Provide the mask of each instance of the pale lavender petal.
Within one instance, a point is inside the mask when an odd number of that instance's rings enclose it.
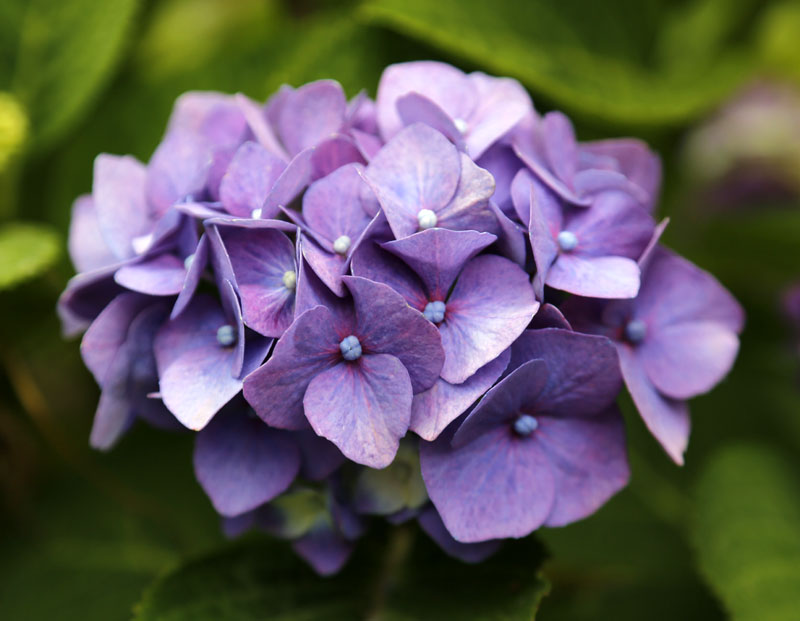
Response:
[[[661,395],[652,384],[646,375],[641,364],[632,348],[624,344],[617,344],[620,368],[628,390],[645,424],[670,457],[679,465],[684,464],[684,453],[688,444],[690,429],[689,413],[685,402],[673,400]]]
[[[368,189],[360,174],[363,169],[359,164],[349,164],[338,169],[326,177],[317,181],[310,186],[303,197],[303,217],[315,236],[320,236],[331,243],[341,236],[347,236],[354,243],[372,219],[362,204],[363,189]]]
[[[535,433],[545,452],[549,455],[556,491],[554,505],[545,523],[549,527],[563,526],[584,518],[594,513],[612,496],[627,485],[630,475],[628,462],[624,422],[617,406],[613,405],[597,415],[585,418],[537,416],[539,426]]]
[[[269,360],[244,379],[244,397],[264,421],[274,427],[294,430],[307,428],[303,407],[303,397],[312,378],[341,361],[339,346],[340,339],[334,325],[334,316],[327,308],[320,306],[311,309],[298,316],[278,342]]]
[[[258,143],[247,141],[238,149],[220,184],[220,199],[226,210],[235,216],[249,218],[254,210],[262,208],[275,183],[286,168],[286,163]]]
[[[436,542],[445,553],[466,563],[480,563],[494,554],[500,547],[502,541],[494,540],[477,543],[462,543],[454,539],[445,526],[435,507],[431,505],[424,510],[418,517],[418,521],[423,531]]]
[[[278,125],[281,140],[291,154],[295,155],[306,149],[313,147],[340,130],[344,122],[347,104],[342,88],[337,82],[330,80],[320,80],[305,85],[290,93],[280,111]]]
[[[367,161],[351,137],[343,135],[338,135],[323,142],[315,148],[312,157],[313,179],[320,179],[329,175],[341,167],[351,163],[366,164]]]
[[[543,524],[552,509],[555,496],[554,478],[547,455],[532,437],[522,438],[515,435],[510,426],[499,426],[490,430],[458,449],[451,448],[449,434],[443,434],[434,443],[421,443],[420,454],[422,474],[429,494],[447,529],[456,540],[463,543],[472,543],[511,537],[518,538],[526,536]]]
[[[437,212],[450,202],[458,188],[461,171],[461,160],[455,147],[440,133],[426,125],[417,123],[405,129],[388,142],[371,161],[364,174],[380,203],[396,237],[401,238],[419,230],[418,212],[425,209]]]
[[[104,267],[116,263],[118,259],[103,238],[98,216],[93,197],[89,195],[82,195],[73,204],[69,230],[68,246],[70,258],[77,271],[84,272]]]
[[[197,435],[193,460],[195,472],[198,481],[210,498],[217,512],[224,516],[237,516],[252,510],[269,501],[287,489],[297,475],[300,464],[299,450],[288,433],[269,428],[264,422],[238,409],[222,412]]]
[[[511,190],[512,183],[516,175],[523,165],[508,145],[499,143],[488,149],[476,162],[478,166],[490,172],[495,180],[496,188],[491,198],[505,214],[513,217],[514,207],[512,203]],[[525,189],[525,199],[527,202],[527,189]],[[527,218],[521,222],[527,223]]]
[[[536,269],[536,273],[533,282],[537,299],[544,300],[544,286],[549,277],[551,269],[559,254],[559,248],[555,237],[560,229],[560,223],[561,211],[552,194],[543,186],[535,182],[531,182],[529,198],[529,236]],[[515,182],[522,176],[518,175]]]
[[[338,296],[341,297],[347,293],[341,278],[348,272],[349,260],[345,257],[335,253],[329,253],[322,249],[312,241],[306,240],[302,248],[303,256],[313,271],[326,286]]]
[[[471,260],[463,270],[447,303],[445,319],[439,328],[445,353],[445,361],[440,375],[447,381],[457,384],[463,382],[481,367],[501,354],[524,331],[539,307],[526,273],[516,264],[506,259],[493,255],[484,255]]]
[[[196,197],[202,194],[207,182],[209,170],[212,163],[212,152],[208,142],[200,136],[186,131],[177,131],[167,135],[154,153],[148,165],[146,187],[147,199],[159,215],[163,214],[176,203],[184,200],[188,197]]]
[[[562,253],[548,271],[545,283],[550,287],[585,297],[612,299],[624,299],[635,298],[638,293],[640,284],[640,272],[637,263],[629,258],[613,256],[591,257],[578,254]]]
[[[574,181],[575,191],[583,198],[590,198],[594,195],[608,191],[618,191],[625,192],[638,201],[642,208],[649,203],[650,197],[639,187],[622,174],[615,171],[592,169],[579,171],[575,176]]]
[[[464,73],[448,64],[431,61],[418,61],[391,65],[384,70],[379,84],[376,103],[377,120],[382,136],[387,141],[402,129],[403,124],[396,107],[397,100],[404,95],[413,92],[419,93],[434,102],[452,119],[466,119],[474,109],[476,96],[475,87]]]
[[[495,235],[473,231],[456,231],[440,228],[434,228],[419,232],[402,239],[382,244],[382,247],[399,257],[421,277],[432,299],[444,300],[456,278],[466,263],[497,239]]]
[[[187,275],[187,271],[182,260],[171,254],[161,254],[137,263],[133,263],[122,267],[115,273],[114,278],[118,284],[130,290],[154,296],[167,296],[176,295],[181,292]]]
[[[358,149],[365,161],[369,162],[377,153],[383,145],[383,142],[376,136],[353,128],[350,133]]]
[[[101,153],[95,160],[94,166],[93,197],[98,225],[107,245],[118,259],[127,259],[135,254],[131,243],[135,237],[148,233],[152,225],[152,215],[145,199],[146,169],[138,160],[129,156],[120,157]]]
[[[353,275],[385,284],[401,295],[411,307],[422,312],[429,300],[422,282],[416,274],[402,261],[395,256],[384,250],[376,242],[368,241],[363,244],[354,252],[351,265]]]
[[[535,149],[529,142],[517,135],[513,141],[514,152],[525,164],[536,177],[556,195],[560,198],[568,202],[572,205],[585,207],[591,204],[591,199],[579,196],[569,188],[557,177],[547,167],[541,160],[540,155],[536,153]],[[576,174],[576,184],[577,178],[581,173]]]
[[[257,104],[239,92],[236,96],[236,102],[243,114],[251,131],[258,141],[269,151],[283,160],[287,162],[291,159],[276,136],[267,118],[266,112],[263,107]]]
[[[294,200],[311,181],[313,149],[308,149],[297,154],[288,164],[286,168],[276,181],[263,206],[262,218],[273,218],[278,215],[280,206],[286,206]]]
[[[194,253],[182,287],[171,313],[170,318],[174,319],[184,311],[194,295],[198,287],[203,274],[208,264],[209,256],[209,244],[207,235],[204,234],[201,238]]]
[[[461,384],[451,384],[440,378],[431,388],[413,396],[410,429],[427,441],[435,440],[448,425],[464,412],[482,395],[488,390],[501,375],[508,364],[510,357],[510,351],[506,350],[499,356],[479,369],[476,373]]]
[[[546,114],[542,119],[541,124],[544,151],[551,167],[556,176],[570,188],[578,166],[578,149],[573,126],[569,119],[562,113],[555,111]]]
[[[113,447],[135,419],[128,392],[128,372],[131,361],[128,343],[124,343],[116,351],[106,370],[103,388],[94,417],[90,437],[90,446],[99,450],[108,450]]]
[[[461,174],[455,193],[449,203],[437,212],[438,226],[458,230],[473,230],[491,232],[497,231],[498,227],[496,219],[488,207],[488,201],[495,189],[495,181],[489,172],[479,167],[464,153],[460,154]]]
[[[433,385],[442,368],[444,357],[439,330],[418,311],[409,307],[404,298],[387,286],[362,278],[349,276],[343,278],[354,300],[357,324],[356,333],[368,352],[391,354],[400,360],[407,370],[415,393],[428,389]]]
[[[527,257],[526,229],[511,219],[491,200],[488,206],[496,218],[499,226],[497,244],[498,249],[502,255],[523,267],[525,266]]]
[[[661,326],[652,330],[638,348],[638,358],[649,378],[659,391],[673,399],[687,399],[709,391],[730,372],[739,350],[739,339],[728,327],[713,321],[695,321]]]
[[[328,525],[323,525],[316,528],[292,543],[292,547],[298,555],[306,561],[320,576],[327,576],[335,574],[342,568],[349,558],[353,550],[353,544],[345,539]]]
[[[428,98],[415,92],[411,92],[398,98],[396,102],[396,107],[403,124],[407,126],[418,122],[423,123],[437,130],[449,139],[460,150],[465,150],[465,144],[460,130],[456,127],[452,119],[434,102]]]
[[[332,441],[352,461],[375,468],[383,468],[392,462],[399,446],[399,440],[407,431],[410,418],[412,395],[411,381],[402,362],[393,356],[382,354],[363,355],[354,363],[341,362],[314,377],[308,385],[303,402],[306,417],[316,432]]]
[[[508,78],[498,78],[479,72],[474,72],[468,76],[470,81],[475,87],[477,95],[476,100],[477,106],[472,111],[467,120],[466,142],[468,155],[477,160],[491,146],[511,130],[533,107],[530,97],[522,86],[515,80]]]

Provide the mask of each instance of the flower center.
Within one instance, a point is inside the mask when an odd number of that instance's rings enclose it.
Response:
[[[184,259],[184,266],[187,271],[190,269],[195,257],[195,253],[193,253],[189,255]]]
[[[283,273],[282,280],[283,284],[286,289],[290,290],[294,290],[296,287],[297,276],[295,271],[289,270]]]
[[[446,309],[445,303],[441,301],[434,301],[427,304],[423,312],[424,317],[434,324],[440,323],[444,320]]]
[[[460,118],[456,118],[453,122],[455,126],[462,134],[466,132],[468,128],[468,124],[464,119]]]
[[[642,319],[634,319],[629,321],[625,327],[625,336],[630,343],[635,344],[639,344],[645,339],[647,332],[647,325]]]
[[[252,210],[251,214],[251,218],[254,219],[261,219],[263,211],[262,208],[257,208]]]
[[[217,340],[220,345],[224,347],[228,347],[234,345],[237,340],[237,335],[233,325],[226,324],[219,327],[217,331]]]
[[[344,338],[339,345],[340,350],[345,360],[350,361],[354,361],[361,357],[362,353],[362,348],[359,340],[355,335],[351,335]]]
[[[557,242],[561,251],[568,252],[574,249],[578,245],[578,241],[577,237],[574,233],[570,231],[564,230],[559,233],[557,237]]]
[[[513,424],[513,428],[516,434],[523,437],[526,437],[530,435],[538,428],[538,422],[536,418],[527,414],[520,414]]]
[[[350,237],[346,235],[342,235],[335,240],[333,244],[333,248],[336,253],[340,255],[345,255],[349,249],[351,245],[351,241]]]
[[[438,220],[436,213],[429,209],[421,209],[418,213],[418,218],[419,228],[422,230],[426,230],[431,228],[436,227]]]

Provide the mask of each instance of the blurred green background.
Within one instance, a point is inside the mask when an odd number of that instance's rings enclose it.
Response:
[[[0,5],[0,618],[5,620],[230,619],[511,619],[726,619],[769,621],[800,619],[800,394],[795,334],[779,308],[783,288],[800,278],[800,107],[788,113],[788,131],[757,132],[757,164],[775,168],[789,192],[732,206],[710,201],[717,157],[730,158],[748,147],[735,122],[721,128],[731,144],[692,152],[692,140],[720,107],[756,81],[800,89],[800,7],[797,2],[746,0],[491,0],[370,0],[346,2],[303,0],[1,0]],[[538,533],[539,543],[520,544],[477,569],[446,561],[411,528],[400,537],[374,532],[340,577],[318,580],[291,555],[287,545],[256,537],[234,545],[223,543],[214,512],[192,476],[190,434],[167,434],[137,426],[109,455],[89,451],[87,438],[99,391],[81,362],[77,343],[62,341],[54,304],[72,271],[65,249],[72,199],[90,190],[93,159],[98,152],[130,153],[146,161],[159,140],[175,97],[187,90],[240,91],[262,100],[282,83],[297,85],[323,76],[338,79],[351,97],[364,87],[372,96],[385,65],[411,59],[436,59],[519,79],[531,91],[538,111],[561,108],[575,119],[580,139],[632,135],[646,139],[663,157],[664,177],[660,215],[672,217],[665,242],[720,278],[746,306],[748,321],[735,371],[714,392],[692,402],[693,430],[685,468],[673,466],[626,403],[633,482],[596,515],[582,523]],[[768,130],[776,114],[765,108],[762,120]]]

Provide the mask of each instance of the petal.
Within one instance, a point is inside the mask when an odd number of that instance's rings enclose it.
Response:
[[[397,111],[402,121],[402,125],[408,126],[418,122],[426,124],[446,136],[460,150],[464,150],[465,146],[461,132],[455,125],[452,119],[432,100],[414,91],[398,98],[396,102]]]
[[[311,161],[314,179],[321,179],[331,174],[341,167],[351,163],[366,164],[367,161],[352,138],[344,135],[338,135],[323,142],[314,149]]]
[[[269,428],[264,422],[238,409],[220,414],[197,435],[193,458],[195,473],[198,481],[208,495],[218,513],[230,517],[246,513],[269,501],[287,489],[297,475],[300,464],[299,450],[287,433]]]
[[[545,165],[529,137],[517,135],[514,139],[513,144],[514,152],[524,163],[538,180],[557,196],[572,205],[585,207],[591,204],[591,200],[576,194]]]
[[[488,171],[495,180],[496,188],[492,199],[504,213],[513,217],[514,207],[512,203],[511,190],[512,183],[516,175],[523,165],[508,145],[504,144],[496,144],[486,151],[476,162],[478,166]],[[528,222],[526,217],[522,222]]]
[[[326,439],[319,436],[311,430],[301,430],[294,433],[294,438],[300,450],[302,458],[300,476],[313,481],[321,481],[327,478],[347,461],[344,456],[335,445]]]
[[[84,272],[104,267],[116,263],[118,259],[103,238],[99,220],[93,197],[89,195],[84,195],[75,200],[72,209],[72,214],[70,222],[68,247],[71,260],[77,271]]]
[[[348,270],[349,262],[347,258],[335,253],[330,253],[320,248],[317,244],[307,239],[302,248],[303,256],[313,271],[325,285],[339,297],[345,296],[346,292],[342,280],[342,276],[346,274]]]
[[[194,253],[193,258],[188,270],[181,290],[169,318],[173,319],[183,312],[193,297],[197,289],[208,264],[209,256],[209,243],[207,235],[205,233],[201,238]]]
[[[244,397],[262,419],[271,426],[284,429],[304,429],[307,425],[303,410],[303,397],[312,378],[335,364],[341,359],[338,345],[340,340],[334,328],[334,317],[327,308],[320,306],[311,309],[298,316],[278,342],[269,360],[244,380]]]
[[[104,385],[93,421],[90,437],[90,445],[94,448],[100,450],[110,450],[132,423],[135,418],[128,392],[128,374],[131,361],[128,344],[124,343],[121,347],[117,349],[106,370]]]
[[[158,214],[163,214],[176,203],[190,197],[197,197],[203,194],[212,160],[212,152],[208,142],[199,135],[185,131],[175,131],[166,136],[154,153],[148,165],[146,188],[148,203],[153,206]]]
[[[277,216],[280,206],[286,206],[294,200],[310,182],[313,168],[312,158],[314,153],[312,149],[308,149],[297,154],[288,164],[286,168],[275,182],[264,204],[262,218],[273,218]]]
[[[584,518],[594,513],[612,496],[627,485],[630,475],[628,461],[624,422],[617,406],[613,405],[596,415],[588,418],[566,418],[542,416],[538,418],[540,426],[534,434],[549,456],[555,483],[556,494],[553,508],[545,523],[548,527],[558,527]]]
[[[510,351],[506,350],[499,356],[482,367],[462,384],[451,384],[440,378],[429,390],[413,395],[410,429],[427,441],[435,440],[448,425],[464,412],[482,395],[491,387],[504,371],[510,358]]]
[[[554,328],[528,330],[513,344],[511,360],[507,372],[530,360],[540,359],[546,361],[550,372],[548,383],[537,400],[537,409],[543,413],[560,413],[571,416],[593,415],[613,402],[619,392],[621,380],[612,343],[604,337],[582,334]]]
[[[670,399],[661,395],[652,384],[645,373],[640,361],[631,347],[618,343],[617,349],[622,374],[631,396],[645,424],[670,457],[679,465],[684,464],[684,453],[688,444],[690,429],[689,413],[685,402]]]
[[[578,150],[573,126],[569,119],[562,113],[555,111],[544,115],[541,124],[544,151],[551,168],[557,177],[569,187],[572,187],[572,182],[578,166]]]
[[[426,286],[431,299],[444,300],[456,278],[466,263],[497,239],[495,235],[473,231],[453,231],[441,228],[435,228],[419,232],[402,239],[382,244],[382,247],[399,257],[421,277]]]
[[[660,392],[675,399],[687,399],[709,391],[729,373],[738,354],[739,342],[737,335],[720,323],[708,321],[698,321],[661,326],[652,330],[638,348],[639,359],[650,380]]]
[[[527,255],[526,232],[525,228],[521,226],[507,216],[500,208],[495,205],[493,201],[490,201],[489,208],[496,217],[499,227],[497,245],[501,255],[513,261],[522,267],[526,265]]]
[[[544,303],[539,309],[534,317],[530,326],[530,329],[559,328],[572,331],[572,327],[560,310],[556,307],[549,303]]]
[[[276,181],[286,168],[286,163],[281,159],[256,142],[247,141],[237,150],[220,184],[220,199],[226,210],[233,215],[249,219],[253,210],[262,208]]]
[[[344,277],[345,284],[353,296],[357,323],[355,333],[369,352],[390,354],[399,359],[408,371],[414,392],[420,392],[432,386],[441,371],[444,357],[439,330],[419,312],[410,308],[401,296],[385,285],[356,277]]]
[[[130,264],[122,267],[115,273],[114,278],[118,284],[130,290],[154,296],[167,296],[176,295],[181,292],[186,279],[187,271],[182,260],[171,254],[162,254],[136,263]]]
[[[347,106],[346,99],[339,83],[332,80],[320,80],[305,85],[292,92],[280,111],[278,125],[280,136],[289,153],[296,154],[308,148],[316,146],[326,138],[339,131],[343,124]]]
[[[536,269],[536,274],[534,278],[534,288],[538,299],[544,300],[544,285],[549,277],[550,271],[559,254],[559,250],[555,235],[560,231],[561,209],[553,195],[544,186],[532,181],[530,188],[529,211],[529,236]]]
[[[434,506],[429,506],[418,516],[418,522],[423,531],[448,555],[467,563],[479,563],[490,557],[499,549],[502,541],[494,540],[469,544],[459,542],[449,533]]]
[[[310,565],[320,576],[327,576],[337,573],[348,560],[353,550],[353,544],[345,539],[329,525],[324,525],[314,529],[299,539],[292,543],[293,550]]]
[[[325,306],[339,320],[348,321],[352,316],[352,305],[349,300],[337,297],[332,291],[330,287],[324,283],[305,257],[306,246],[312,246],[313,242],[301,234],[298,238],[297,248],[299,256],[298,261],[299,267],[296,286],[295,317],[316,306]]]
[[[365,178],[375,192],[395,236],[399,238],[412,234],[420,228],[417,215],[420,210],[427,209],[437,212],[452,199],[458,186],[461,172],[461,160],[455,147],[440,133],[426,125],[417,123],[401,131],[376,154],[365,171]]]
[[[368,225],[371,217],[362,204],[361,197],[366,185],[360,174],[362,167],[356,164],[351,164],[339,168],[329,175],[313,183],[308,189],[303,198],[303,217],[312,231],[332,243],[341,236],[346,235],[354,242]]]
[[[262,145],[271,153],[285,161],[291,159],[276,136],[267,118],[266,112],[263,107],[257,104],[239,92],[236,96],[236,102],[245,118],[251,131],[261,145]]]
[[[466,154],[460,153],[461,175],[454,195],[450,202],[437,213],[438,219],[438,226],[458,230],[473,230],[491,232],[497,231],[497,223],[495,218],[488,207],[488,201],[495,189],[495,181],[491,174],[487,171],[478,167]]]
[[[401,295],[412,308],[422,311],[428,302],[428,297],[422,282],[416,274],[402,261],[379,246],[377,242],[367,241],[354,252],[351,267],[353,275],[385,284]]]
[[[125,259],[134,255],[132,244],[133,239],[148,232],[152,225],[151,214],[145,198],[146,169],[138,160],[129,156],[119,157],[101,153],[95,160],[94,166],[93,197],[98,225],[106,243],[117,259]]]
[[[497,427],[459,448],[450,448],[448,432],[432,443],[423,443],[420,448],[422,474],[429,494],[447,529],[456,540],[463,543],[472,543],[510,537],[517,538],[526,536],[543,524],[552,509],[555,493],[553,476],[547,454],[530,438],[519,438],[507,427]]]
[[[513,128],[533,107],[530,97],[522,86],[515,80],[507,78],[496,78],[480,72],[474,72],[468,76],[471,83],[475,86],[477,94],[477,105],[468,118],[468,128],[466,137],[467,153],[474,159],[478,159],[485,151]]]
[[[584,199],[589,199],[593,196],[606,191],[618,191],[627,193],[643,207],[650,201],[650,197],[639,187],[631,182],[623,174],[613,171],[592,169],[579,171],[575,176],[574,183],[576,193]]]
[[[401,361],[392,356],[383,354],[363,355],[356,363],[341,362],[317,375],[310,382],[303,401],[305,415],[317,434],[329,439],[352,461],[375,468],[383,468],[391,463],[399,447],[399,440],[407,431],[410,418],[412,395],[411,382]]]
[[[67,335],[75,335],[84,329],[91,321],[97,317],[113,298],[125,291],[113,281],[113,273],[123,264],[118,263],[103,268],[75,275],[69,280],[65,289],[60,296],[57,305],[57,309],[59,316],[62,320]]]
[[[610,256],[596,257],[586,256],[576,253],[562,253],[551,266],[545,281],[548,286],[581,296],[610,299],[627,299],[636,297],[639,290],[640,275],[639,268],[635,261],[624,257]]]
[[[443,379],[456,384],[465,381],[481,367],[501,354],[525,329],[539,308],[527,275],[517,264],[496,255],[484,255],[471,260],[463,270],[447,303],[444,323],[438,325],[446,357],[441,373]]]

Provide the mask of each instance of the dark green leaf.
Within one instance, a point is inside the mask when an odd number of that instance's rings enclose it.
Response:
[[[8,288],[24,280],[34,277],[49,267],[58,255],[60,242],[57,235],[50,229],[42,226],[22,223],[11,223],[0,228],[0,290]]]
[[[771,448],[752,445],[735,445],[722,448],[708,464],[696,487],[697,516],[693,532],[701,569],[736,621],[790,621],[796,619],[800,609],[800,481],[796,472]]]

